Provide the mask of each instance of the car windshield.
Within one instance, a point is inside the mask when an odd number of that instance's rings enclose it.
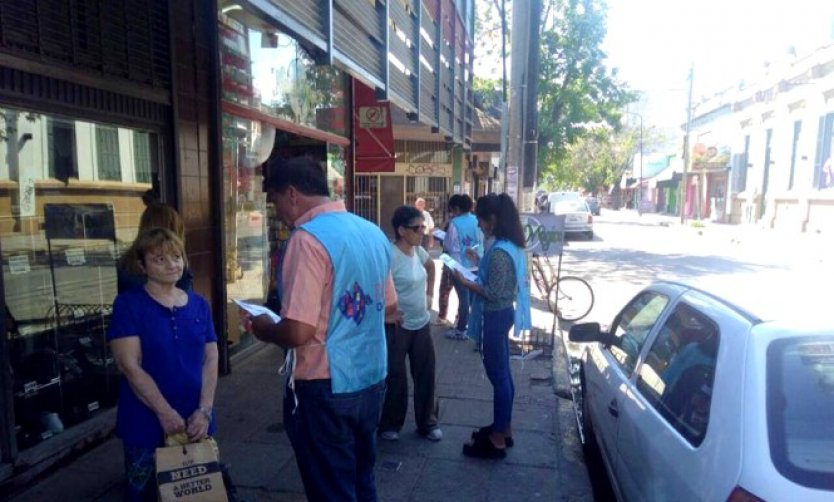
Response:
[[[814,488],[834,490],[834,336],[818,336],[776,341],[768,348],[767,365],[767,414],[771,456],[776,467],[784,476],[802,485]]]
[[[582,201],[562,201],[555,204],[553,212],[559,214],[571,212],[588,212],[587,205]]]

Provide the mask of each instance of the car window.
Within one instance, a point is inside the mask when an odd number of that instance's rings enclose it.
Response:
[[[588,209],[584,201],[559,201],[554,207],[554,213],[577,212],[588,212]]]
[[[817,336],[778,340],[770,344],[767,351],[767,420],[771,459],[781,474],[799,484],[816,489],[834,490],[834,336]]]
[[[719,332],[715,323],[691,306],[681,303],[672,312],[661,328],[640,369],[637,384],[638,389],[655,409],[685,438],[695,446],[699,446],[705,436],[708,425],[715,365],[719,343]]]
[[[669,301],[668,297],[655,292],[645,292],[635,297],[623,311],[619,314],[611,331],[615,341],[608,348],[626,374],[630,375],[636,365],[639,354],[649,334]]]

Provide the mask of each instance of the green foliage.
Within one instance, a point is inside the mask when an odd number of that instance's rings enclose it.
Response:
[[[539,176],[561,185],[585,186],[609,183],[618,166],[619,153],[602,154],[601,147],[613,144],[607,136],[608,132],[621,130],[621,109],[638,98],[636,94],[617,78],[617,71],[606,68],[604,51],[600,48],[606,33],[606,6],[603,0],[543,0],[543,14],[540,29],[539,113]],[[604,135],[597,130],[604,127],[608,128]],[[617,147],[627,146],[616,140]]]
[[[475,106],[484,111],[495,118],[500,119],[501,115],[502,101],[502,89],[500,80],[488,79],[475,76],[473,83],[473,90]]]

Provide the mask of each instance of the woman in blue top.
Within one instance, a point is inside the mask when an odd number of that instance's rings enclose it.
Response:
[[[162,228],[153,228],[139,235],[134,243],[132,251],[146,277],[145,283],[118,295],[114,303],[112,320],[107,335],[116,362],[123,375],[121,383],[117,419],[117,433],[124,443],[127,484],[126,500],[156,500],[154,476],[154,450],[163,444],[165,435],[185,433],[192,442],[214,433],[215,425],[212,409],[217,381],[218,361],[218,347],[208,304],[201,296],[186,292],[176,286],[186,265],[182,242],[173,232]]]
[[[475,294],[468,333],[470,337],[480,342],[485,370],[494,390],[494,419],[492,424],[478,429],[472,436],[472,440],[464,445],[463,453],[468,456],[488,458],[505,458],[507,447],[513,445],[511,423],[514,389],[509,363],[509,330],[513,325],[517,334],[521,329],[530,329],[529,291],[524,234],[517,209],[511,198],[505,194],[490,194],[477,199],[476,214],[479,225],[486,239],[495,238],[482,260],[470,247],[465,251],[471,260],[479,263],[479,275],[477,283],[467,280],[457,271],[457,279],[466,288]]]

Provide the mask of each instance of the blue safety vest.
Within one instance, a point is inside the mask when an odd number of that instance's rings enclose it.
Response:
[[[319,215],[299,227],[314,236],[323,246],[330,258],[333,267],[333,296],[325,345],[328,358],[333,393],[347,393],[362,390],[383,380],[387,373],[387,352],[384,328],[385,286],[391,263],[390,244],[379,227],[360,217],[348,212],[332,212]]]
[[[496,249],[500,249],[506,252],[511,258],[515,267],[515,273],[518,284],[517,296],[515,301],[514,318],[514,334],[517,338],[522,330],[528,330],[532,328],[530,308],[530,296],[529,279],[526,254],[523,249],[518,247],[513,243],[504,239],[497,239],[481,259],[478,272],[480,285],[487,285],[489,261]],[[467,336],[480,344],[483,325],[483,298],[478,295],[474,295],[467,331]]]
[[[477,218],[471,213],[466,213],[456,217],[451,220],[451,224],[455,226],[461,255],[461,263],[464,267],[469,268],[474,266],[470,259],[466,257],[465,249],[468,247],[473,247],[477,244],[482,245],[483,237],[478,225]]]

